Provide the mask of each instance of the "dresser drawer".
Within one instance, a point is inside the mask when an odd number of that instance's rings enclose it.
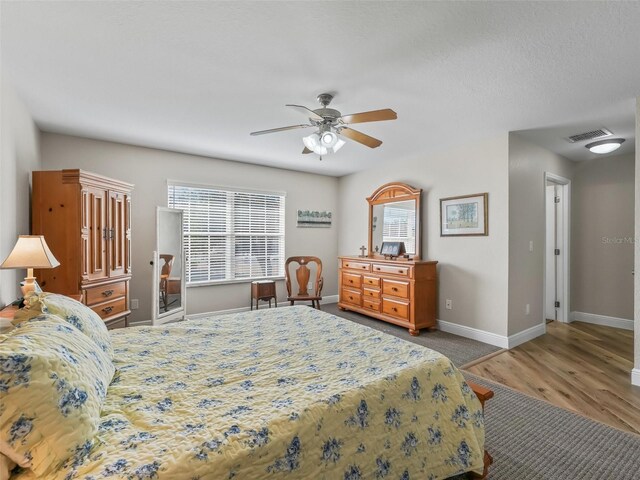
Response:
[[[409,298],[410,286],[409,282],[396,280],[385,279],[383,281],[383,289],[382,287],[383,294],[388,295],[405,298]]]
[[[104,302],[110,299],[113,299],[124,296],[126,292],[126,281],[122,281],[120,282],[115,282],[110,284],[87,288],[85,291],[86,303],[89,306]]]
[[[118,314],[127,310],[126,302],[126,298],[123,297],[97,305],[89,307],[98,314],[102,319],[107,318]]]
[[[340,300],[343,302],[358,306],[360,306],[362,302],[362,295],[360,292],[343,288],[340,294]]]
[[[362,284],[362,275],[344,272],[342,274],[342,279],[343,285],[352,288],[360,288]]]
[[[379,288],[380,284],[380,278],[376,277],[363,276],[363,284],[366,286],[370,286]]]
[[[363,294],[364,298],[374,299],[379,300],[380,296],[380,290],[367,288],[365,287],[363,290]]]
[[[371,264],[366,262],[361,262],[349,260],[342,260],[342,268],[347,269],[363,271],[371,271]]]
[[[366,298],[363,298],[362,306],[366,309],[371,310],[375,312],[379,312],[380,310],[380,303],[378,300],[365,297]]]
[[[391,274],[404,276],[408,277],[410,274],[410,267],[408,266],[391,265],[383,264],[373,264],[373,273]]]
[[[391,316],[407,320],[409,319],[409,303],[400,301],[393,300],[386,298],[382,298],[382,312],[390,316]]]

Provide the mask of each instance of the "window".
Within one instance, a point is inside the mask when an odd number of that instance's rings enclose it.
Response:
[[[234,191],[230,189],[169,183],[168,191],[168,206],[184,210],[184,223],[183,227],[186,258],[186,283],[193,285],[284,276],[284,237],[285,195],[281,193]]]

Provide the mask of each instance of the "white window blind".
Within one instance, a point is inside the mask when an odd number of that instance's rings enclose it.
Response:
[[[168,189],[168,206],[184,210],[184,242],[186,254],[186,282],[190,285],[284,276],[284,243],[285,195],[281,193],[259,193],[235,191],[212,187],[182,185],[170,183]]]

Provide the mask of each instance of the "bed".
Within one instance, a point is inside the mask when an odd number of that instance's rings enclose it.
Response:
[[[314,309],[296,306],[190,320],[162,327],[135,327],[110,332],[115,373],[101,404],[96,433],[91,440],[74,449],[68,459],[49,471],[44,478],[96,480],[106,478],[153,479],[279,479],[442,479],[466,472],[482,473],[486,465],[482,403],[452,363],[439,353]],[[11,477],[20,480],[39,478],[26,468]]]

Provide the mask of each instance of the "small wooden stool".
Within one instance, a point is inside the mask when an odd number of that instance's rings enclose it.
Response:
[[[271,299],[273,299],[275,303],[275,307],[277,308],[277,304],[276,289],[275,281],[271,280],[264,280],[260,281],[255,281],[251,282],[251,310],[253,310],[253,304],[255,299],[256,309],[260,308],[258,306],[260,300],[269,301],[269,308],[271,308]]]

